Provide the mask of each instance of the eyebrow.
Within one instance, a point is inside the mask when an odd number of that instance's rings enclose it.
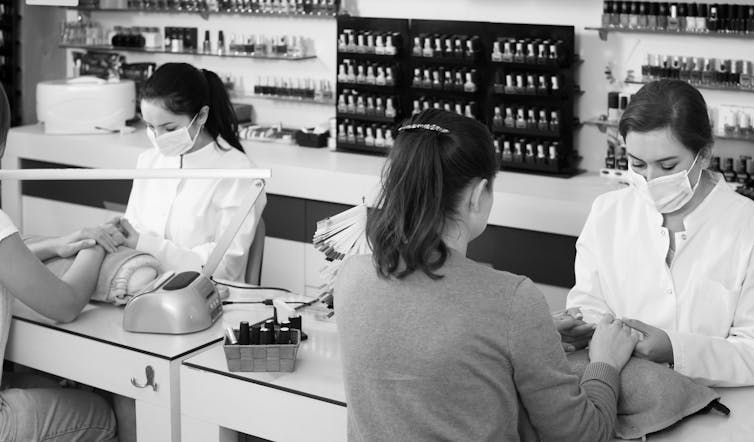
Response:
[[[668,156],[670,157],[661,158],[655,161],[656,162],[662,162],[670,160],[674,160],[678,158],[677,156]],[[628,156],[635,160],[641,161],[642,162],[646,162],[646,161],[633,155],[629,153]]]

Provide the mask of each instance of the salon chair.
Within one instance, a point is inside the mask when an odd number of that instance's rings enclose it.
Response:
[[[264,251],[265,233],[265,225],[264,220],[260,217],[259,221],[256,228],[255,235],[249,250],[248,258],[245,277],[245,282],[249,284],[261,285],[261,271]]]

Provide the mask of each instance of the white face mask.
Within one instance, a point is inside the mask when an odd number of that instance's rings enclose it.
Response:
[[[691,166],[687,170],[660,177],[647,181],[644,177],[637,173],[630,167],[628,173],[631,184],[642,194],[652,202],[660,213],[669,213],[678,210],[691,200],[701,178],[701,170],[699,179],[694,187],[692,188],[688,175],[693,168],[699,156],[698,153]]]
[[[196,135],[192,138],[189,131],[198,114],[192,119],[188,126],[156,136],[153,129],[148,128],[146,132],[148,137],[154,148],[158,150],[162,155],[169,156],[178,156],[184,154],[192,148],[200,131],[201,130],[197,130]]]

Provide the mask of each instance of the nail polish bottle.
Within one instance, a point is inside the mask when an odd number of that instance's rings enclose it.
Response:
[[[703,58],[690,57],[691,69],[691,74],[690,82],[693,84],[701,84],[702,80]]]
[[[521,40],[517,42],[516,43],[516,49],[513,57],[513,61],[516,63],[524,63],[525,61],[524,48],[523,50],[524,44],[525,43]]]
[[[452,39],[447,37],[444,41],[445,46],[444,48],[444,55],[450,57],[454,55],[454,44]]]
[[[659,4],[655,2],[651,2],[653,3],[648,3],[649,9],[647,20],[647,29],[654,30],[658,28]]]
[[[683,32],[687,31],[688,14],[687,3],[678,3],[677,8],[678,30]]]
[[[386,115],[385,114],[385,108],[383,104],[383,98],[381,97],[376,97],[375,102],[375,115],[382,116]]]
[[[611,4],[610,22],[609,27],[616,28],[620,26],[620,3],[622,2],[616,1],[612,1]]]
[[[657,28],[660,30],[666,30],[668,26],[669,4],[665,2],[659,4],[659,12],[657,16],[657,23],[658,21]]]
[[[387,86],[393,86],[395,83],[394,75],[393,71],[394,72],[392,67],[388,67],[387,69],[386,67],[385,84]]]
[[[620,4],[620,28],[628,28],[630,21],[630,6],[631,2],[626,1],[622,1]]]
[[[418,36],[413,38],[412,54],[413,56],[417,56],[419,57],[423,55],[423,49],[421,41],[421,37]]]
[[[671,63],[668,78],[674,79],[678,79],[680,78],[680,74],[681,68],[682,67],[680,57],[676,56],[674,56]]]
[[[741,185],[745,185],[749,179],[749,175],[746,171],[747,167],[747,158],[742,156],[738,161],[738,164],[736,168],[736,174],[735,182]]]
[[[509,40],[503,42],[503,48],[502,61],[505,62],[513,62],[514,56],[514,54],[512,49],[512,45],[513,43]]]
[[[365,137],[364,130],[363,126],[360,125],[356,127],[355,142],[358,144],[365,144]]]
[[[386,80],[385,71],[384,67],[380,66],[378,66],[374,80],[374,84],[380,86],[385,86],[386,84]]]
[[[537,58],[537,63],[540,64],[546,64],[548,60],[547,50],[548,44],[544,42],[540,42],[537,46],[538,47]]]
[[[669,15],[666,29],[669,31],[679,31],[680,28],[678,16],[678,4],[670,4],[669,9]]]
[[[699,3],[698,6],[698,11],[696,19],[696,23],[695,28],[697,32],[703,33],[707,32],[708,8],[708,3]]]
[[[540,108],[539,112],[539,116],[537,124],[537,130],[545,132],[549,130],[549,124],[547,119],[546,110]]]
[[[383,133],[383,128],[378,126],[375,130],[375,138],[374,143],[375,147],[384,147],[385,145],[385,139]]]
[[[430,69],[424,68],[421,83],[421,87],[424,88],[430,89],[432,86],[432,80],[431,73]]]
[[[459,37],[455,39],[454,44],[454,48],[453,57],[461,59],[462,57],[463,59],[464,51],[464,42],[462,38]]]
[[[503,54],[501,50],[501,47],[500,40],[495,40],[493,43],[493,48],[491,56],[491,60],[494,62],[501,62],[503,58]]]
[[[512,128],[515,127],[515,122],[512,109],[511,107],[506,107],[505,110],[504,126],[508,128]]]
[[[346,31],[342,32],[344,33],[339,34],[338,39],[337,50],[340,52],[347,52],[348,48]]]
[[[363,33],[359,33],[356,37],[356,45],[355,49],[357,53],[367,53],[365,36]]]
[[[356,114],[360,114],[361,115],[366,114],[366,108],[364,98],[363,96],[358,96],[356,100],[356,106],[355,110]]]
[[[202,52],[205,53],[210,53],[211,51],[210,31],[209,30],[205,30],[204,39],[202,46]]]
[[[388,98],[386,99],[385,112],[385,116],[390,118],[394,118],[396,115],[396,110],[393,104],[393,100],[392,98]]]
[[[357,71],[356,75],[355,80],[357,84],[361,84],[366,83],[366,77],[364,67],[363,65],[358,65],[357,67]]]
[[[463,115],[463,107],[461,103],[455,103],[454,108],[454,112],[459,115]]]
[[[464,91],[469,93],[473,93],[477,91],[477,87],[475,82],[474,79],[475,70],[471,70],[473,71],[471,72],[466,73],[466,81],[464,84]]]
[[[711,58],[705,58],[703,64],[702,79],[701,84],[708,85],[712,84],[714,82],[715,74],[714,69],[715,59]]]
[[[729,73],[728,84],[732,87],[740,88],[740,78],[741,74],[740,73],[739,66],[741,66],[741,62],[737,60],[729,60],[730,66]]]
[[[527,112],[526,127],[528,129],[537,129],[538,125],[537,126],[536,110],[532,108],[529,108]]]
[[[375,38],[374,34],[370,33],[369,32],[366,36],[366,40],[365,53],[369,53],[372,54],[376,53],[376,49]]]
[[[616,168],[616,164],[615,151],[613,143],[609,142],[608,141],[608,146],[606,155],[605,160],[605,167],[608,169],[614,169]]]
[[[541,165],[543,165],[547,163],[547,159],[545,151],[545,147],[543,143],[541,142],[537,144],[536,149],[537,147],[536,156],[536,162]]]
[[[708,169],[709,170],[713,172],[721,173],[722,171],[720,167],[720,157],[718,156],[713,156],[711,159]]]
[[[754,5],[751,5],[747,7],[747,13],[745,26],[746,28],[746,32],[750,34],[754,32]]]
[[[621,94],[619,98],[618,120],[619,122],[622,117],[622,116],[626,109],[628,104],[628,96]]]
[[[641,66],[642,82],[647,82],[651,80],[650,72],[651,70],[651,62],[653,55],[654,54],[647,54],[647,58],[645,63]]]
[[[551,111],[549,123],[549,128],[550,132],[557,133],[561,132],[560,131],[560,115],[559,111],[555,110]]]
[[[648,29],[649,7],[649,2],[639,2],[638,19],[638,23],[637,27],[640,29]]]
[[[376,113],[375,101],[374,97],[370,96],[369,95],[366,99],[366,103],[365,110],[366,115],[375,115]]]
[[[354,128],[353,124],[348,124],[347,127],[347,140],[346,138],[347,143],[355,144],[356,142],[355,128]]]
[[[601,19],[601,27],[606,28],[610,26],[610,20],[612,12],[612,2],[608,1],[603,1],[603,11]]]
[[[545,96],[550,94],[547,82],[545,75],[539,75],[538,80],[539,80],[539,84],[537,88],[537,94],[540,95]]]
[[[493,92],[496,94],[503,94],[505,91],[505,85],[503,82],[502,71],[500,70],[496,70],[495,72],[493,84]]]
[[[344,64],[339,64],[338,67],[337,81],[341,83],[347,82],[347,76],[346,65]]]
[[[736,7],[735,32],[738,33],[743,34],[747,32],[746,24],[746,20],[748,13],[748,5],[737,4]]]
[[[453,74],[451,70],[445,70],[444,74],[443,87],[447,90],[454,90],[455,86],[454,87]]]
[[[744,89],[750,89],[753,84],[752,80],[751,67],[751,62],[747,60],[743,60],[742,63],[740,77],[740,87]]]
[[[727,81],[729,76],[725,60],[717,59],[715,66],[715,70],[713,83],[717,85],[727,85]]]
[[[736,182],[736,174],[733,168],[733,158],[725,158],[725,165],[723,171],[723,175],[726,182]]]
[[[356,81],[356,68],[354,64],[348,64],[346,74],[346,81],[351,83],[355,83]]]
[[[537,87],[534,79],[534,75],[530,74],[527,74],[526,94],[529,95],[537,95]]]
[[[737,115],[737,132],[744,135],[748,135],[750,131],[751,123],[751,119],[748,112],[745,110],[740,110]]]
[[[639,2],[631,1],[629,7],[629,16],[628,27],[632,29],[638,28],[639,4]]]
[[[556,141],[549,146],[549,152],[548,163],[552,165],[556,165],[558,161],[559,153],[558,154],[559,148],[559,143]]]
[[[498,128],[504,127],[503,126],[503,120],[502,111],[499,105],[494,107],[494,112],[492,121],[493,123],[493,127]]]
[[[463,91],[465,82],[462,71],[458,70],[459,71],[455,71],[455,81],[453,85],[453,90]]]
[[[519,74],[517,75],[516,76],[516,84],[514,90],[514,94],[521,95],[525,94],[525,89],[523,75]]]
[[[680,66],[679,79],[684,81],[691,82],[691,74],[693,70],[693,63],[690,57],[682,57],[680,62]]]
[[[685,30],[688,32],[700,32],[697,28],[698,18],[699,13],[698,11],[698,7],[697,3],[690,3],[687,8],[687,13]]]
[[[525,112],[524,108],[518,108],[517,111],[517,116],[516,120],[515,127],[519,129],[525,129],[527,126],[525,116]]]
[[[385,47],[384,51],[385,55],[395,56],[398,51],[398,47],[400,39],[400,33],[396,33],[388,34],[385,39]]]
[[[442,81],[441,72],[438,70],[433,70],[432,73],[432,82],[431,87],[434,89],[442,89],[443,85]]]
[[[338,98],[337,111],[341,113],[346,113],[348,112],[348,108],[346,103],[346,99],[345,95],[341,94]]]
[[[620,99],[619,92],[612,91],[608,93],[608,100],[607,121],[613,123],[617,123],[619,120],[619,103]]]
[[[443,41],[442,37],[436,36],[435,35],[434,42],[434,49],[433,49],[435,58],[436,57],[440,57],[447,56],[447,54],[444,54]]]
[[[502,148],[501,158],[503,162],[509,162],[513,161],[513,153],[511,149],[511,145],[510,141],[506,140],[504,141],[503,142],[503,150]]]
[[[365,131],[364,144],[368,146],[374,146],[375,144],[375,138],[373,134],[373,130],[372,127],[367,127]]]
[[[552,75],[550,78],[550,93],[552,96],[556,96],[560,95],[559,78],[557,75]]]
[[[411,115],[416,115],[422,112],[421,106],[419,100],[414,100],[413,102],[413,106],[412,110]]]
[[[479,37],[474,36],[466,41],[466,48],[465,57],[470,60],[475,60],[479,49],[480,41]]]
[[[530,142],[529,143],[528,141],[525,145],[525,155],[524,162],[529,163],[535,163],[534,144]]]
[[[345,142],[347,141],[347,137],[346,133],[345,124],[341,123],[339,125],[338,123],[337,141],[340,142]]]
[[[528,42],[526,45],[526,53],[525,62],[530,64],[534,64],[537,62],[537,58],[535,50],[535,46],[533,42]]]
[[[394,143],[394,140],[392,130],[386,128],[385,133],[385,137],[384,146],[388,148],[392,148]]]
[[[621,147],[620,154],[616,161],[616,167],[618,170],[622,170],[624,171],[628,170],[628,160],[627,156],[626,149],[625,147]]]
[[[718,32],[718,4],[713,4],[709,6],[708,12],[708,16],[706,24],[706,27],[709,32]]]
[[[431,38],[427,37],[424,40],[424,45],[423,47],[421,56],[430,58],[434,56],[434,51],[432,47],[432,42]]]
[[[522,142],[521,140],[517,140],[514,142],[514,146],[512,158],[513,162],[521,163],[524,159],[522,149]]]
[[[464,108],[464,116],[465,116],[469,118],[475,118],[473,111],[474,105],[474,101],[470,103],[465,105]]]

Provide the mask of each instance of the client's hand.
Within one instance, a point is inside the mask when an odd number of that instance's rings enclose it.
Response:
[[[604,362],[611,365],[620,371],[629,360],[639,339],[636,335],[631,333],[631,328],[626,325],[621,321],[616,319],[610,314],[605,314],[598,324],[591,341],[589,348],[589,357],[592,362]]]
[[[669,337],[666,332],[661,329],[652,326],[635,319],[624,319],[625,324],[636,330],[640,331],[644,336],[642,340],[637,344],[634,353],[635,356],[653,361],[659,363],[674,363],[674,358],[672,344]]]
[[[65,258],[76,255],[80,251],[94,246],[98,243],[93,239],[85,239],[81,240],[72,242],[65,242],[58,246],[56,250],[56,254],[61,258]]]
[[[138,231],[133,227],[127,219],[123,217],[119,217],[112,220],[112,221],[117,227],[124,237],[124,245],[132,249],[136,249],[139,239],[140,235]]]
[[[579,308],[572,308],[565,311],[553,315],[552,318],[556,329],[561,336],[561,341],[564,351],[569,352],[585,348],[588,344],[594,332],[595,325],[584,322],[581,318],[581,313]]]
[[[117,249],[117,247],[125,242],[125,237],[115,225],[111,223],[107,223],[100,226],[88,228],[84,228],[65,237],[64,243],[74,243],[82,240],[91,239],[104,248],[107,253],[114,253]]]

